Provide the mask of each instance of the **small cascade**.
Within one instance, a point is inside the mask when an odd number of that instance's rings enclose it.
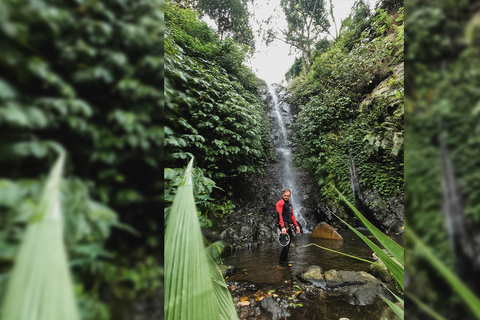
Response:
[[[350,181],[352,189],[353,194],[355,199],[357,209],[361,210],[362,206],[363,206],[362,201],[363,203],[362,195],[360,190],[360,186],[357,169],[356,168],[352,153],[350,147],[349,149],[349,161],[350,177]]]
[[[292,196],[291,200],[295,216],[298,222],[302,225],[304,232],[309,232],[311,229],[304,217],[304,208],[302,204],[302,196],[298,186],[296,170],[293,164],[291,142],[287,132],[287,126],[293,123],[292,117],[290,113],[290,108],[285,102],[279,102],[277,94],[272,86],[268,84],[268,89],[273,101],[272,111],[271,115],[274,119],[273,136],[274,147],[279,164],[279,170],[278,177],[282,190],[279,190],[279,195],[283,189],[290,189],[292,192]]]

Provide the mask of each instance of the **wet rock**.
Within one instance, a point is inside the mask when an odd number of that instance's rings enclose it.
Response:
[[[389,271],[388,270],[382,260],[377,257],[375,253],[371,254],[378,265],[379,263],[381,266],[374,265],[370,265],[369,270],[370,273],[376,277],[387,283],[395,283],[396,281]],[[384,249],[383,248],[383,252],[384,252],[389,256],[398,264],[401,264],[394,258]]]
[[[361,271],[357,272],[353,271],[347,271],[327,270],[324,274],[327,286],[331,288],[346,286],[350,285],[372,283],[376,283],[381,282],[376,278],[367,272]]]
[[[327,287],[336,291],[336,293],[340,293],[345,296],[348,302],[353,305],[369,305],[374,303],[378,299],[380,295],[387,297],[392,297],[385,285],[378,279],[366,272],[362,271],[358,272],[350,271],[345,271],[329,270],[324,273]]]
[[[233,274],[234,273],[236,268],[233,266],[219,265],[219,268],[222,274],[223,278],[224,278]]]
[[[290,313],[281,306],[281,301],[283,300],[277,301],[270,297],[266,298],[261,301],[261,307],[272,314],[272,320],[283,319],[290,316]]]
[[[363,204],[362,204],[370,218],[377,222],[379,228],[386,233],[400,233],[404,224],[404,210],[403,193],[399,192],[395,195],[385,199],[384,200],[376,190],[363,190],[362,192]]]
[[[379,296],[383,296],[387,298],[391,298],[391,295],[384,285],[383,286],[380,282],[376,283],[369,283],[362,285],[352,285],[344,287],[338,290],[345,295],[347,302],[353,305],[358,305],[363,306],[372,304],[379,299]]]
[[[311,265],[305,272],[298,275],[297,278],[303,281],[309,282],[318,287],[325,289],[326,285],[325,279],[323,275],[323,269],[319,266],[315,265]]]
[[[316,238],[326,239],[343,240],[343,237],[332,227],[326,223],[321,221],[313,231],[311,235],[311,237]]]

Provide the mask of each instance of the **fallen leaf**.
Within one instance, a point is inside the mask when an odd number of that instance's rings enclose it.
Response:
[[[259,297],[263,295],[264,295],[262,291],[260,290],[258,290],[254,295],[254,297]]]
[[[237,288],[235,287],[237,286],[233,285],[229,288],[233,291]]]
[[[270,291],[269,289],[268,294],[271,294],[276,291],[273,289],[271,290]]]
[[[247,301],[248,299],[248,297],[242,297],[241,300],[241,302]]]
[[[248,301],[240,301],[242,302],[238,302],[237,305],[238,306],[249,306],[250,304],[250,302]]]
[[[298,304],[290,303],[290,306],[293,307],[303,307],[303,304],[298,303],[300,304]]]

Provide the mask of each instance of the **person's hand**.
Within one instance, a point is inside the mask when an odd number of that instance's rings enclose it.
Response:
[[[300,228],[298,225],[296,228],[296,233],[299,234],[300,232]]]
[[[287,234],[286,228],[282,228],[281,232],[282,230],[282,234]]]

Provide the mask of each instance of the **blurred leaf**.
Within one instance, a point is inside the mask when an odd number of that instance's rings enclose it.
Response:
[[[51,171],[44,188],[42,197],[37,209],[36,218],[29,224],[11,275],[9,281],[5,299],[2,305],[2,319],[7,320],[29,319],[34,320],[75,320],[79,319],[68,262],[63,241],[59,188],[65,157],[62,152]]]
[[[208,258],[204,248],[193,195],[193,186],[191,173],[193,162],[192,157],[187,168],[182,182],[178,188],[169,216],[165,233],[165,319],[170,320],[180,320],[201,319],[210,320],[219,319],[219,310],[215,295],[210,273]]]
[[[413,230],[407,230],[406,236],[409,240],[413,241],[415,250],[419,250],[424,255],[425,259],[437,272],[443,276],[445,280],[456,293],[461,297],[463,302],[468,306],[477,319],[480,319],[480,299],[462,282],[458,276],[446,267],[444,263],[442,263],[414,232]]]

